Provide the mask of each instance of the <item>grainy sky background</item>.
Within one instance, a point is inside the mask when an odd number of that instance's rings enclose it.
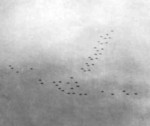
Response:
[[[66,122],[69,126],[73,126],[68,123],[68,118],[74,122],[74,126],[76,126],[77,122],[84,120],[87,125],[94,126],[95,121],[100,121],[96,118],[99,117],[104,125],[111,124],[115,126],[124,126],[128,122],[135,123],[140,121],[143,122],[136,126],[149,126],[148,122],[150,117],[149,106],[150,66],[150,0],[0,0],[0,69],[1,71],[0,76],[2,81],[0,90],[4,90],[2,96],[9,96],[8,99],[10,107],[4,109],[2,108],[10,120],[14,121],[14,125],[25,126],[31,126],[35,125],[46,126],[50,124],[54,126],[58,126],[57,118],[53,118],[53,115],[57,115],[63,123]],[[49,82],[53,79],[58,78],[67,81],[66,76],[71,74],[74,73],[78,79],[82,82],[82,86],[89,90],[94,94],[96,89],[100,87],[112,90],[112,86],[115,90],[117,99],[114,103],[111,96],[103,97],[107,100],[106,105],[101,104],[99,96],[88,97],[86,102],[77,101],[73,102],[66,96],[58,94]],[[102,57],[102,62],[98,65],[93,73],[83,76],[77,69],[91,53],[91,48],[99,38],[99,35],[106,33],[113,29],[115,33],[111,33],[112,41],[107,47]],[[120,88],[127,88],[132,91],[136,90],[140,92],[136,98],[125,96],[119,93]],[[40,76],[47,80],[46,84],[42,87],[38,86],[36,78]],[[19,76],[15,74],[6,67],[10,64],[14,65],[16,69],[22,72]],[[28,66],[34,66],[36,69],[32,73],[27,70]],[[0,107],[6,106],[6,101],[2,100]],[[72,108],[77,111],[75,121]],[[133,122],[131,117],[136,118]],[[58,101],[57,102],[57,98],[62,100]],[[9,110],[9,114],[5,111]],[[60,118],[60,115],[65,118]],[[106,118],[108,121],[104,122]],[[99,114],[97,110],[101,112]],[[143,119],[142,121],[138,118]]]
[[[126,60],[134,59],[136,63],[140,64],[140,70],[145,71],[146,69],[146,75],[149,74],[150,54],[149,56],[150,41],[149,37],[150,31],[149,29],[150,15],[149,1],[145,0],[101,0],[43,0],[9,0],[11,1],[2,0],[0,3],[0,49],[0,55],[2,59],[1,63],[5,63],[6,58],[8,63],[12,56],[15,61],[13,62],[23,62],[33,60],[33,57],[39,59],[44,56],[46,57],[46,60],[51,60],[52,57],[59,58],[57,59],[73,58],[77,60],[88,52],[86,49],[90,47],[92,42],[96,41],[96,36],[101,33],[108,31],[108,29],[114,29],[115,33],[114,32],[113,44],[109,48],[108,54],[104,57],[107,57],[106,61],[111,64],[120,64],[124,65],[125,58],[129,56]],[[116,69],[116,66],[112,66],[111,70],[112,69]]]
[[[120,37],[119,33],[124,32],[122,36],[123,37],[118,44],[126,43],[124,39],[130,39],[131,43],[139,44],[140,42],[146,45],[145,48],[149,45],[149,19],[150,21],[149,12],[149,7],[150,3],[146,0],[110,0],[71,0],[73,1],[67,0],[11,0],[7,1],[5,0],[1,0],[0,5],[0,30],[1,48],[8,50],[17,51],[24,51],[25,53],[29,53],[29,50],[33,50],[36,48],[41,48],[41,46],[45,49],[50,50],[51,46],[55,45],[58,42],[61,46],[64,43],[73,43],[75,39],[81,35],[81,33],[86,32],[85,29],[93,27],[94,31],[101,29],[107,29],[104,27],[111,27],[116,30],[117,28],[116,34]],[[26,52],[26,48],[30,49]],[[132,35],[132,38],[128,37]]]

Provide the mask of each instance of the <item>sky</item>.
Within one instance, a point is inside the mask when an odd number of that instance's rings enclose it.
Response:
[[[144,1],[138,0],[134,1],[126,0],[94,0],[96,1],[88,0],[56,0],[58,1],[50,0],[10,0],[9,2],[2,0],[0,6],[0,20],[1,18],[0,27],[0,35],[1,43],[0,41],[1,53],[1,64],[4,64],[6,60],[9,62],[16,62],[20,63],[29,62],[35,59],[41,59],[41,57],[45,57],[44,61],[48,60],[50,61],[52,57],[57,60],[64,59],[62,62],[69,58],[74,58],[74,61],[84,57],[88,54],[89,50],[86,50],[91,47],[92,42],[96,41],[98,34],[106,32],[114,28],[114,40],[113,45],[109,46],[109,50],[106,59],[108,63],[111,62],[115,62],[123,64],[123,57],[131,57],[135,59],[142,68],[140,69],[146,70],[149,74],[149,62],[150,56],[148,52],[150,47],[149,40],[149,11],[149,2],[145,0]]]
[[[113,100],[105,106],[106,110],[102,108],[103,104],[100,108],[97,100],[101,100],[96,95],[90,96],[86,103],[91,103],[96,102],[94,105],[103,112],[110,118],[110,125],[112,116],[106,113],[108,108],[117,117],[114,119],[121,120],[125,125],[124,117],[118,117],[118,113],[122,112],[122,109],[117,110],[116,106],[121,107],[127,106],[127,111],[124,110],[127,121],[130,120],[129,116],[138,114],[148,118],[147,121],[149,120],[149,112],[147,108],[142,106],[144,104],[149,107],[149,92],[146,90],[150,90],[149,85],[150,65],[150,28],[150,2],[147,0],[8,0],[0,0],[0,69],[5,72],[0,73],[3,79],[8,85],[12,84],[8,90],[15,98],[17,93],[22,95],[17,95],[16,102],[11,103],[14,107],[16,111],[19,111],[26,120],[30,120],[28,114],[26,114],[26,105],[29,105],[35,95],[35,105],[38,109],[40,114],[48,109],[48,106],[51,101],[49,96],[55,99],[55,96],[63,101],[64,97],[63,95],[59,96],[52,87],[45,86],[45,88],[38,88],[37,85],[36,77],[42,76],[48,83],[53,79],[59,78],[63,81],[67,80],[66,76],[73,74],[82,82],[82,86],[94,93],[98,87],[103,87],[109,91],[113,88],[119,95],[119,88],[125,88],[133,90],[131,91],[137,90],[142,92],[137,99],[128,99],[126,104],[124,103],[126,98],[122,94],[120,99],[115,104]],[[100,63],[96,65],[95,71],[85,75],[78,70],[87,60],[87,57],[93,53],[93,47],[98,40],[100,40],[100,36],[105,34],[108,33],[112,38],[111,42],[106,47]],[[5,65],[13,64],[18,69],[22,72],[19,77],[15,74],[11,73]],[[62,110],[67,106],[76,108],[75,110],[79,111],[78,106],[71,106],[65,98],[66,102],[60,102],[64,108],[60,109]],[[86,112],[89,114],[98,111],[94,109],[78,114],[86,116]],[[33,66],[37,69],[32,73],[27,70],[28,66]],[[16,103],[20,103],[20,107],[22,105],[23,110],[17,110]],[[79,100],[81,107],[85,108],[83,103]],[[131,113],[133,105],[135,109],[135,113]],[[57,110],[54,105],[54,114],[57,114]],[[110,102],[109,96],[104,98]],[[92,120],[88,122],[93,126]],[[42,102],[44,98],[44,104],[41,104],[40,99]],[[113,125],[118,126],[120,122],[115,125],[116,121]],[[72,117],[75,115],[70,115],[66,117]],[[88,104],[87,108],[92,106]],[[8,78],[4,77],[5,73]],[[18,113],[18,117],[22,117]],[[101,118],[101,113],[98,114]],[[14,85],[15,89],[11,87]]]
[[[94,31],[99,31],[99,29],[108,29],[108,27],[116,29],[121,29],[117,32],[124,32],[124,34],[132,35],[134,40],[130,40],[132,43],[137,44],[136,37],[140,36],[139,40],[147,46],[149,38],[149,28],[147,27],[149,24],[149,2],[144,0],[145,1],[138,0],[134,1],[126,0],[104,0],[106,1],[98,0],[93,1],[91,0],[71,0],[56,0],[58,1],[50,0],[10,0],[9,2],[2,0],[1,4],[0,17],[1,21],[0,25],[1,39],[1,46],[9,55],[9,51],[12,50],[12,52],[17,53],[20,51],[25,53],[26,56],[30,51],[33,52],[33,50],[51,50],[51,47],[56,46],[58,43],[61,47],[65,43],[79,43],[73,40],[77,39],[75,38],[81,37],[80,34],[87,31],[84,30],[92,27]],[[124,45],[125,41],[121,41],[117,43],[120,45]],[[123,39],[128,37],[122,35]],[[29,49],[26,52],[25,48]],[[119,37],[119,33],[117,33]]]

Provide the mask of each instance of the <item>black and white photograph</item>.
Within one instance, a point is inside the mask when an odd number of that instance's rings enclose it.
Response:
[[[0,126],[150,126],[150,0],[0,0]]]

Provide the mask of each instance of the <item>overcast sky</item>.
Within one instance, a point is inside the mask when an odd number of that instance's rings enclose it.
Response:
[[[92,41],[96,41],[96,36],[109,30],[114,29],[114,33],[113,44],[109,47],[110,55],[108,52],[108,57],[115,55],[114,62],[119,59],[124,60],[121,58],[126,56],[124,55],[129,55],[135,59],[142,65],[143,69],[149,70],[150,56],[148,52],[150,47],[149,41],[149,37],[150,7],[149,9],[150,2],[146,0],[103,0],[47,0],[12,0],[8,1],[2,0],[0,3],[0,44],[1,52],[0,54],[4,59],[13,56],[15,60],[21,61],[28,60],[29,56],[37,57],[42,54],[45,55],[49,54],[50,56],[54,55],[58,58],[65,57],[72,57],[70,52],[78,54],[75,56],[80,57],[84,56],[88,47]],[[114,49],[114,53],[110,52]]]

